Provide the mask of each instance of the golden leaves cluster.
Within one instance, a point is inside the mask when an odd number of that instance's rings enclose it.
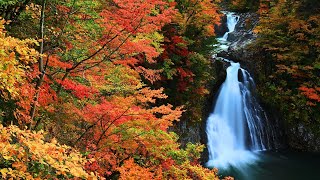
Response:
[[[9,97],[13,98],[17,97],[19,93],[19,87],[17,86],[19,83],[23,83],[26,77],[26,71],[30,69],[30,65],[36,62],[39,54],[33,47],[38,44],[34,39],[28,39],[22,40],[9,36],[7,36],[4,27],[6,21],[0,18],[0,91],[2,96],[7,100]]]
[[[2,168],[0,171],[0,179],[50,179],[59,177],[75,179],[99,179],[93,172],[89,173],[86,172],[83,167],[87,161],[81,154],[70,147],[58,144],[54,138],[51,142],[45,142],[44,134],[43,131],[36,132],[32,132],[28,130],[22,130],[17,127],[12,125],[8,127],[0,126],[0,163]]]

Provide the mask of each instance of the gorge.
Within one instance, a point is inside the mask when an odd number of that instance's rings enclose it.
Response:
[[[228,54],[229,47],[231,43],[228,39],[228,35],[233,32],[240,18],[240,16],[232,12],[224,12],[226,15],[228,31],[221,37],[217,39],[219,43],[219,50],[218,55],[214,55],[214,58],[228,64],[226,79],[219,89],[214,103],[214,107],[206,122],[206,132],[208,140],[207,146],[209,159],[205,166],[213,168],[216,167],[225,175],[232,175],[237,179],[281,179],[285,178],[295,179],[320,177],[316,172],[314,166],[320,160],[320,156],[316,154],[301,153],[293,152],[284,148],[279,136],[279,129],[275,128],[280,126],[268,119],[266,112],[264,111],[254,93],[256,89],[254,81],[249,72],[241,67],[240,63],[223,57],[223,54]],[[294,172],[301,168],[310,173],[302,175]],[[280,171],[276,170],[277,164],[281,164],[287,167]],[[233,41],[238,41],[234,36]],[[255,61],[253,59],[245,61]],[[241,44],[236,45],[241,46]]]

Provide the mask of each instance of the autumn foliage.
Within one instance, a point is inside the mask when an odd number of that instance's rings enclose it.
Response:
[[[318,6],[311,1],[307,0],[303,1],[290,1],[280,0],[276,2],[266,0],[260,2],[260,7],[258,12],[260,13],[260,20],[258,25],[254,30],[259,36],[256,43],[254,43],[250,49],[256,52],[256,60],[259,71],[259,90],[265,102],[279,109],[281,118],[284,119],[286,126],[291,127],[286,129],[292,130],[299,126],[303,126],[316,137],[320,137],[317,128],[320,122],[319,109],[320,105],[319,80],[320,61],[319,60],[319,39],[320,41],[319,30],[320,24],[318,10]],[[305,146],[306,140],[294,138],[290,140],[295,146],[300,142],[300,146]]]
[[[4,127],[0,125],[0,166],[1,166],[0,175],[1,179],[53,179],[57,178],[84,179],[98,179],[98,176],[93,172],[88,173],[84,168],[85,163],[89,162],[89,159],[87,159],[81,154],[70,147],[58,144],[56,140],[52,138],[51,142],[45,142],[44,131],[34,132],[22,130],[15,126]]]

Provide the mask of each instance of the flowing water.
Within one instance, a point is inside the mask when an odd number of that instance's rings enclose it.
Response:
[[[210,167],[217,167],[222,174],[234,176],[237,179],[249,180],[272,179],[303,179],[307,178],[316,179],[320,179],[320,174],[315,173],[315,165],[319,166],[320,162],[320,155],[311,155],[314,157],[309,159],[309,154],[286,152],[271,152],[276,149],[274,145],[277,140],[276,132],[272,124],[268,122],[267,116],[259,104],[254,94],[255,88],[255,83],[249,72],[241,67],[241,65],[230,60],[223,59],[231,65],[227,69],[227,75],[225,81],[220,88],[213,111],[207,119],[206,131],[208,139],[207,145],[209,154],[209,159],[205,166]],[[217,39],[220,44],[220,49],[225,51],[229,48],[228,35],[235,30],[235,27],[240,17],[233,13],[226,13],[228,30],[223,37]],[[298,169],[306,169],[310,170],[308,174],[304,174]]]
[[[227,41],[228,37],[229,34],[233,32],[234,32],[236,24],[238,23],[240,17],[236,15],[235,14],[235,13],[230,12],[226,14],[227,18],[227,23],[228,31],[224,34],[222,38],[220,38],[220,40],[225,41]]]
[[[225,12],[227,17],[227,23],[228,31],[222,36],[224,37],[217,38],[218,42],[220,43],[219,48],[222,50],[227,51],[229,47],[230,42],[228,41],[228,37],[230,33],[234,32],[236,24],[237,24],[240,18],[239,16],[232,12]]]
[[[268,126],[264,112],[250,91],[256,87],[250,74],[237,63],[227,60],[231,64],[227,69],[227,74],[225,82],[221,86],[219,94],[217,98],[213,112],[208,118],[206,131],[208,138],[208,144],[209,160],[206,165],[209,167],[213,166],[224,169],[230,166],[237,167],[253,163],[257,160],[257,156],[255,152],[269,149],[271,148],[272,132],[272,127]],[[223,49],[228,46],[228,35],[235,30],[235,27],[240,17],[232,13],[227,13],[227,24],[229,31],[225,33],[223,37],[218,39]],[[239,81],[239,74],[241,75],[243,81]]]
[[[213,112],[208,118],[206,131],[208,138],[208,143],[209,161],[207,162],[207,166],[213,166],[224,169],[230,166],[241,168],[244,165],[255,163],[254,162],[258,159],[257,152],[271,149],[276,139],[273,127],[269,124],[265,113],[252,93],[255,88],[254,80],[246,70],[241,68],[239,63],[235,63],[230,60],[230,65],[227,69],[227,76],[225,81],[222,85],[218,96],[215,105]],[[243,80],[239,81],[239,74],[242,79]]]

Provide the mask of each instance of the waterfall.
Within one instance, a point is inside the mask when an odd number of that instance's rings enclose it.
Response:
[[[228,168],[228,166],[240,166],[246,163],[253,162],[256,158],[255,154],[247,149],[246,140],[246,134],[247,120],[244,114],[244,108],[247,106],[242,102],[244,101],[243,94],[245,88],[241,88],[240,83],[238,80],[238,76],[240,68],[240,64],[231,62],[231,66],[227,68],[227,76],[225,82],[222,84],[216,103],[213,113],[208,117],[206,131],[208,138],[209,161],[207,162],[207,166],[211,167]]]
[[[233,32],[235,29],[235,27],[239,20],[239,16],[238,16],[233,13],[228,13],[226,14],[227,18],[227,22],[228,32],[226,32],[222,38],[222,40],[227,41],[227,40],[229,33]]]
[[[254,151],[258,151],[267,150],[273,148],[273,142],[276,142],[274,128],[268,121],[267,117],[264,111],[258,102],[255,96],[251,91],[255,89],[255,84],[253,79],[247,70],[241,69],[241,74],[243,78],[243,82],[240,83],[240,86],[243,106],[243,110],[248,127],[248,132],[250,136],[250,149]]]
[[[258,158],[256,152],[266,150],[272,148],[273,134],[273,128],[268,124],[266,115],[254,95],[255,84],[249,72],[242,68],[239,63],[235,63],[230,60],[225,60],[231,64],[227,69],[227,74],[226,79],[220,88],[213,111],[207,120],[206,131],[208,138],[208,144],[209,160],[206,165],[209,167],[216,167],[224,169],[230,166],[237,167],[255,162]],[[221,38],[219,38],[219,42],[227,43],[228,34],[234,31],[236,24],[239,20],[239,17],[233,13],[227,13],[228,32]]]
[[[227,23],[228,31],[222,36],[224,37],[217,38],[217,39],[220,44],[220,46],[219,46],[221,50],[223,50],[227,51],[228,47],[229,49],[228,35],[233,32],[234,32],[236,24],[237,24],[240,18],[240,17],[235,14],[231,12],[223,12],[226,14],[227,18]]]

